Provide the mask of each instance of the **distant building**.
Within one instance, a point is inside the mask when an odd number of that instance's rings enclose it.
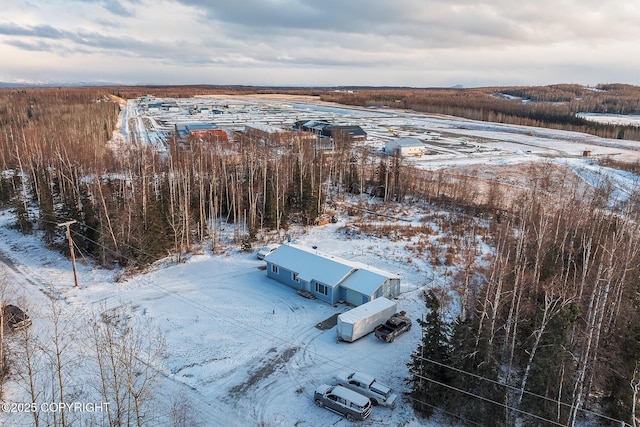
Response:
[[[379,297],[393,298],[398,296],[400,292],[400,276],[360,263],[321,253],[312,249],[290,244],[281,246],[265,258],[267,265],[267,276],[297,290],[311,293],[317,298],[331,304],[341,301],[357,306]]]
[[[305,120],[295,122],[293,126],[294,129],[314,133],[320,138],[329,138],[333,140],[348,140],[356,142],[361,142],[366,141],[367,134],[360,126],[354,125],[338,125],[332,124],[326,121],[313,120],[309,121]]]
[[[293,129],[313,133],[320,137],[323,136],[323,132],[326,127],[331,125],[328,121],[314,120],[302,120],[294,123]]]
[[[425,148],[425,144],[421,141],[417,139],[411,138],[404,138],[388,141],[385,145],[384,152],[390,155],[403,156],[423,156]]]
[[[244,125],[244,127],[235,131],[235,134],[239,136],[241,140],[250,143],[257,143],[271,145],[285,145],[286,136],[290,131],[277,127],[259,123],[250,123]]]
[[[367,134],[360,126],[354,125],[332,125],[325,128],[324,134],[328,133],[329,137],[335,140],[342,139],[347,139],[354,142],[362,142],[366,141]]]
[[[192,122],[190,123],[178,123],[174,125],[176,133],[181,136],[187,136],[187,135],[204,137],[205,136],[214,136],[223,141],[227,141],[228,137],[227,133],[216,125],[215,124],[199,122]]]

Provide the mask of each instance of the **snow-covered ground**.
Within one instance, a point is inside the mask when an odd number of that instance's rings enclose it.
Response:
[[[589,113],[580,113],[576,115],[582,118],[600,123],[619,125],[627,125],[640,126],[640,115],[629,115],[611,114]]]
[[[268,278],[254,252],[243,252],[231,245],[224,254],[214,254],[206,248],[181,263],[162,261],[144,274],[120,280],[118,271],[100,270],[79,257],[78,274],[79,288],[75,288],[70,260],[58,253],[46,250],[37,235],[25,236],[8,227],[13,218],[6,212],[0,216],[0,257],[3,279],[7,286],[5,297],[26,306],[33,320],[32,332],[41,339],[52,334],[51,301],[61,310],[63,320],[75,339],[69,340],[69,354],[84,354],[88,345],[84,338],[89,314],[124,307],[137,319],[146,319],[161,330],[166,339],[166,351],[153,367],[159,374],[159,395],[166,396],[157,410],[161,417],[154,425],[168,425],[169,399],[178,397],[190,406],[190,416],[204,426],[338,426],[351,424],[339,416],[312,404],[314,387],[331,381],[339,370],[357,370],[372,374],[401,393],[406,390],[407,364],[420,339],[420,328],[415,328],[389,345],[370,335],[350,344],[337,342],[335,329],[319,330],[316,324],[350,307],[305,299],[289,288]],[[214,102],[243,104],[243,110],[208,118],[229,130],[244,123],[287,124],[298,118],[329,118],[345,124],[361,124],[369,134],[369,144],[374,151],[397,132],[412,138],[433,130],[443,134],[441,141],[429,141],[435,154],[410,161],[427,168],[444,168],[451,165],[508,164],[548,160],[567,165],[587,182],[597,184],[602,173],[612,178],[621,194],[636,191],[634,177],[601,168],[582,155],[583,150],[591,150],[594,156],[606,155],[627,159],[640,159],[637,143],[604,139],[582,134],[471,121],[381,109],[369,110],[322,104],[308,99],[285,99],[236,97],[227,99],[216,96]],[[340,232],[351,219],[342,214],[338,223],[292,233],[293,242],[384,269],[403,277],[398,307],[414,320],[424,313],[421,290],[445,286],[447,268],[431,266],[429,257],[411,250],[416,240],[379,238]],[[129,101],[120,124],[122,131],[118,144],[147,143],[162,147],[168,126],[159,124],[178,117],[178,113],[153,116],[154,129],[143,129],[145,120],[133,101]],[[376,407],[366,425],[439,425],[438,420],[418,421],[404,395],[396,410]],[[423,225],[428,208],[416,206],[401,209],[393,214],[404,218],[401,224]],[[10,401],[30,402],[17,377],[5,390]],[[1,425],[31,425],[29,414],[0,414]],[[91,362],[77,364],[77,378],[87,377]],[[437,238],[439,231],[434,221],[434,234],[422,237],[427,244]],[[83,380],[70,381],[68,391],[78,388]],[[96,390],[92,401],[100,401]],[[85,390],[84,399],[92,393]]]
[[[533,127],[483,122],[449,116],[424,114],[382,107],[372,108],[355,107],[323,102],[313,97],[295,97],[257,96],[212,96],[173,100],[179,107],[170,111],[147,111],[134,100],[128,100],[124,121],[130,125],[122,127],[124,138],[133,142],[147,143],[160,149],[165,146],[168,133],[176,123],[199,121],[214,123],[228,132],[243,129],[245,124],[259,124],[288,129],[298,120],[326,120],[338,124],[359,125],[368,133],[366,145],[375,152],[380,152],[387,141],[398,137],[419,139],[424,142],[427,155],[409,160],[425,168],[442,168],[454,164],[513,164],[549,159],[568,159],[581,158],[585,151],[590,151],[592,158],[607,157],[618,160],[631,162],[640,160],[640,142],[601,138],[588,134]],[[193,106],[199,104],[212,105],[225,112],[223,114],[205,113],[193,115],[188,112]],[[430,140],[430,132],[441,133],[441,139]],[[149,124],[145,127],[141,117],[146,117]],[[628,120],[633,120],[633,116],[626,116]]]
[[[312,397],[316,386],[331,381],[339,370],[357,370],[371,374],[401,392],[405,389],[406,365],[420,338],[420,328],[414,328],[389,345],[370,335],[350,344],[337,342],[335,328],[320,331],[315,324],[350,308],[344,305],[334,306],[301,297],[293,290],[267,277],[254,251],[248,253],[233,249],[222,255],[214,255],[206,250],[183,263],[163,262],[147,273],[117,282],[118,272],[97,269],[86,263],[78,262],[79,287],[75,289],[70,260],[58,253],[46,250],[36,236],[24,236],[7,226],[12,219],[5,213],[0,224],[0,251],[8,265],[2,269],[8,288],[5,298],[25,304],[33,321],[32,331],[39,335],[51,335],[51,300],[63,308],[62,316],[74,332],[85,330],[89,314],[127,306],[136,317],[148,319],[163,331],[167,344],[162,360],[155,368],[161,372],[160,388],[188,401],[201,425],[240,426],[250,425],[287,426],[349,425],[340,416],[314,405]],[[309,246],[318,246],[318,250],[373,265],[401,275],[403,284],[397,306],[414,319],[422,315],[424,305],[420,298],[421,290],[438,284],[427,259],[406,260],[413,255],[404,247],[410,242],[366,237],[354,237],[336,231],[346,224],[342,221],[294,235],[294,242]],[[412,425],[415,420],[410,406],[405,400],[393,411],[380,407],[374,408],[367,425]],[[27,415],[3,414],[6,425],[30,425]],[[9,401],[29,402],[24,389],[9,386]],[[414,210],[405,218],[418,224],[420,210]],[[67,391],[75,389],[71,380]]]

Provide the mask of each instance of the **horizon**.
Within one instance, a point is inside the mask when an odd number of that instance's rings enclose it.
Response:
[[[578,83],[569,83],[563,82],[540,85],[506,85],[472,86],[467,87],[462,85],[421,87],[415,86],[397,86],[381,85],[377,86],[357,85],[301,85],[297,86],[291,85],[262,85],[240,84],[211,84],[207,83],[175,84],[171,83],[163,84],[146,83],[134,84],[123,84],[108,82],[51,82],[47,83],[27,82],[12,82],[0,81],[0,88],[53,88],[57,87],[74,88],[109,87],[158,87],[162,88],[175,87],[206,87],[219,88],[223,87],[238,88],[271,89],[294,90],[305,90],[319,89],[326,90],[330,89],[337,90],[344,90],[348,89],[359,90],[372,90],[379,89],[384,90],[388,89],[393,90],[399,89],[414,90],[479,89],[490,88],[494,87],[498,88],[531,87],[529,88],[571,85],[578,85],[587,88],[595,88],[601,85],[620,85],[639,86],[622,82],[603,82],[590,85],[585,85]]]

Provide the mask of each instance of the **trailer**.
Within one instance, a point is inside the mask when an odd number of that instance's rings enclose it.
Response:
[[[383,323],[396,313],[397,304],[383,297],[380,297],[357,307],[339,315],[337,319],[337,339],[340,341],[352,342],[372,332],[376,326]]]

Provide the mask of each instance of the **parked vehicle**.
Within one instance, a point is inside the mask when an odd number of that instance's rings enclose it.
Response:
[[[4,324],[9,327],[13,331],[18,331],[31,326],[32,322],[30,318],[23,310],[16,306],[11,304],[8,304],[2,307],[2,313]]]
[[[350,389],[337,385],[333,385],[322,384],[314,391],[314,401],[318,407],[324,407],[346,417],[348,421],[364,420],[370,415],[371,409],[371,402],[369,398]]]
[[[404,311],[395,314],[383,324],[377,326],[374,331],[376,337],[388,343],[392,343],[396,337],[410,330],[412,325],[411,319],[405,316],[405,312]]]
[[[394,409],[398,399],[398,395],[394,393],[393,389],[386,385],[379,383],[373,376],[360,372],[341,372],[335,377],[339,385],[366,396],[370,399],[373,406],[382,405]]]
[[[350,310],[339,315],[337,321],[337,330],[338,340],[352,342],[372,332],[376,326],[384,322],[396,312],[397,304],[383,297],[380,297]]]
[[[257,254],[257,258],[261,260],[262,260],[267,256],[277,249],[280,245],[281,244],[270,244],[258,250]]]

